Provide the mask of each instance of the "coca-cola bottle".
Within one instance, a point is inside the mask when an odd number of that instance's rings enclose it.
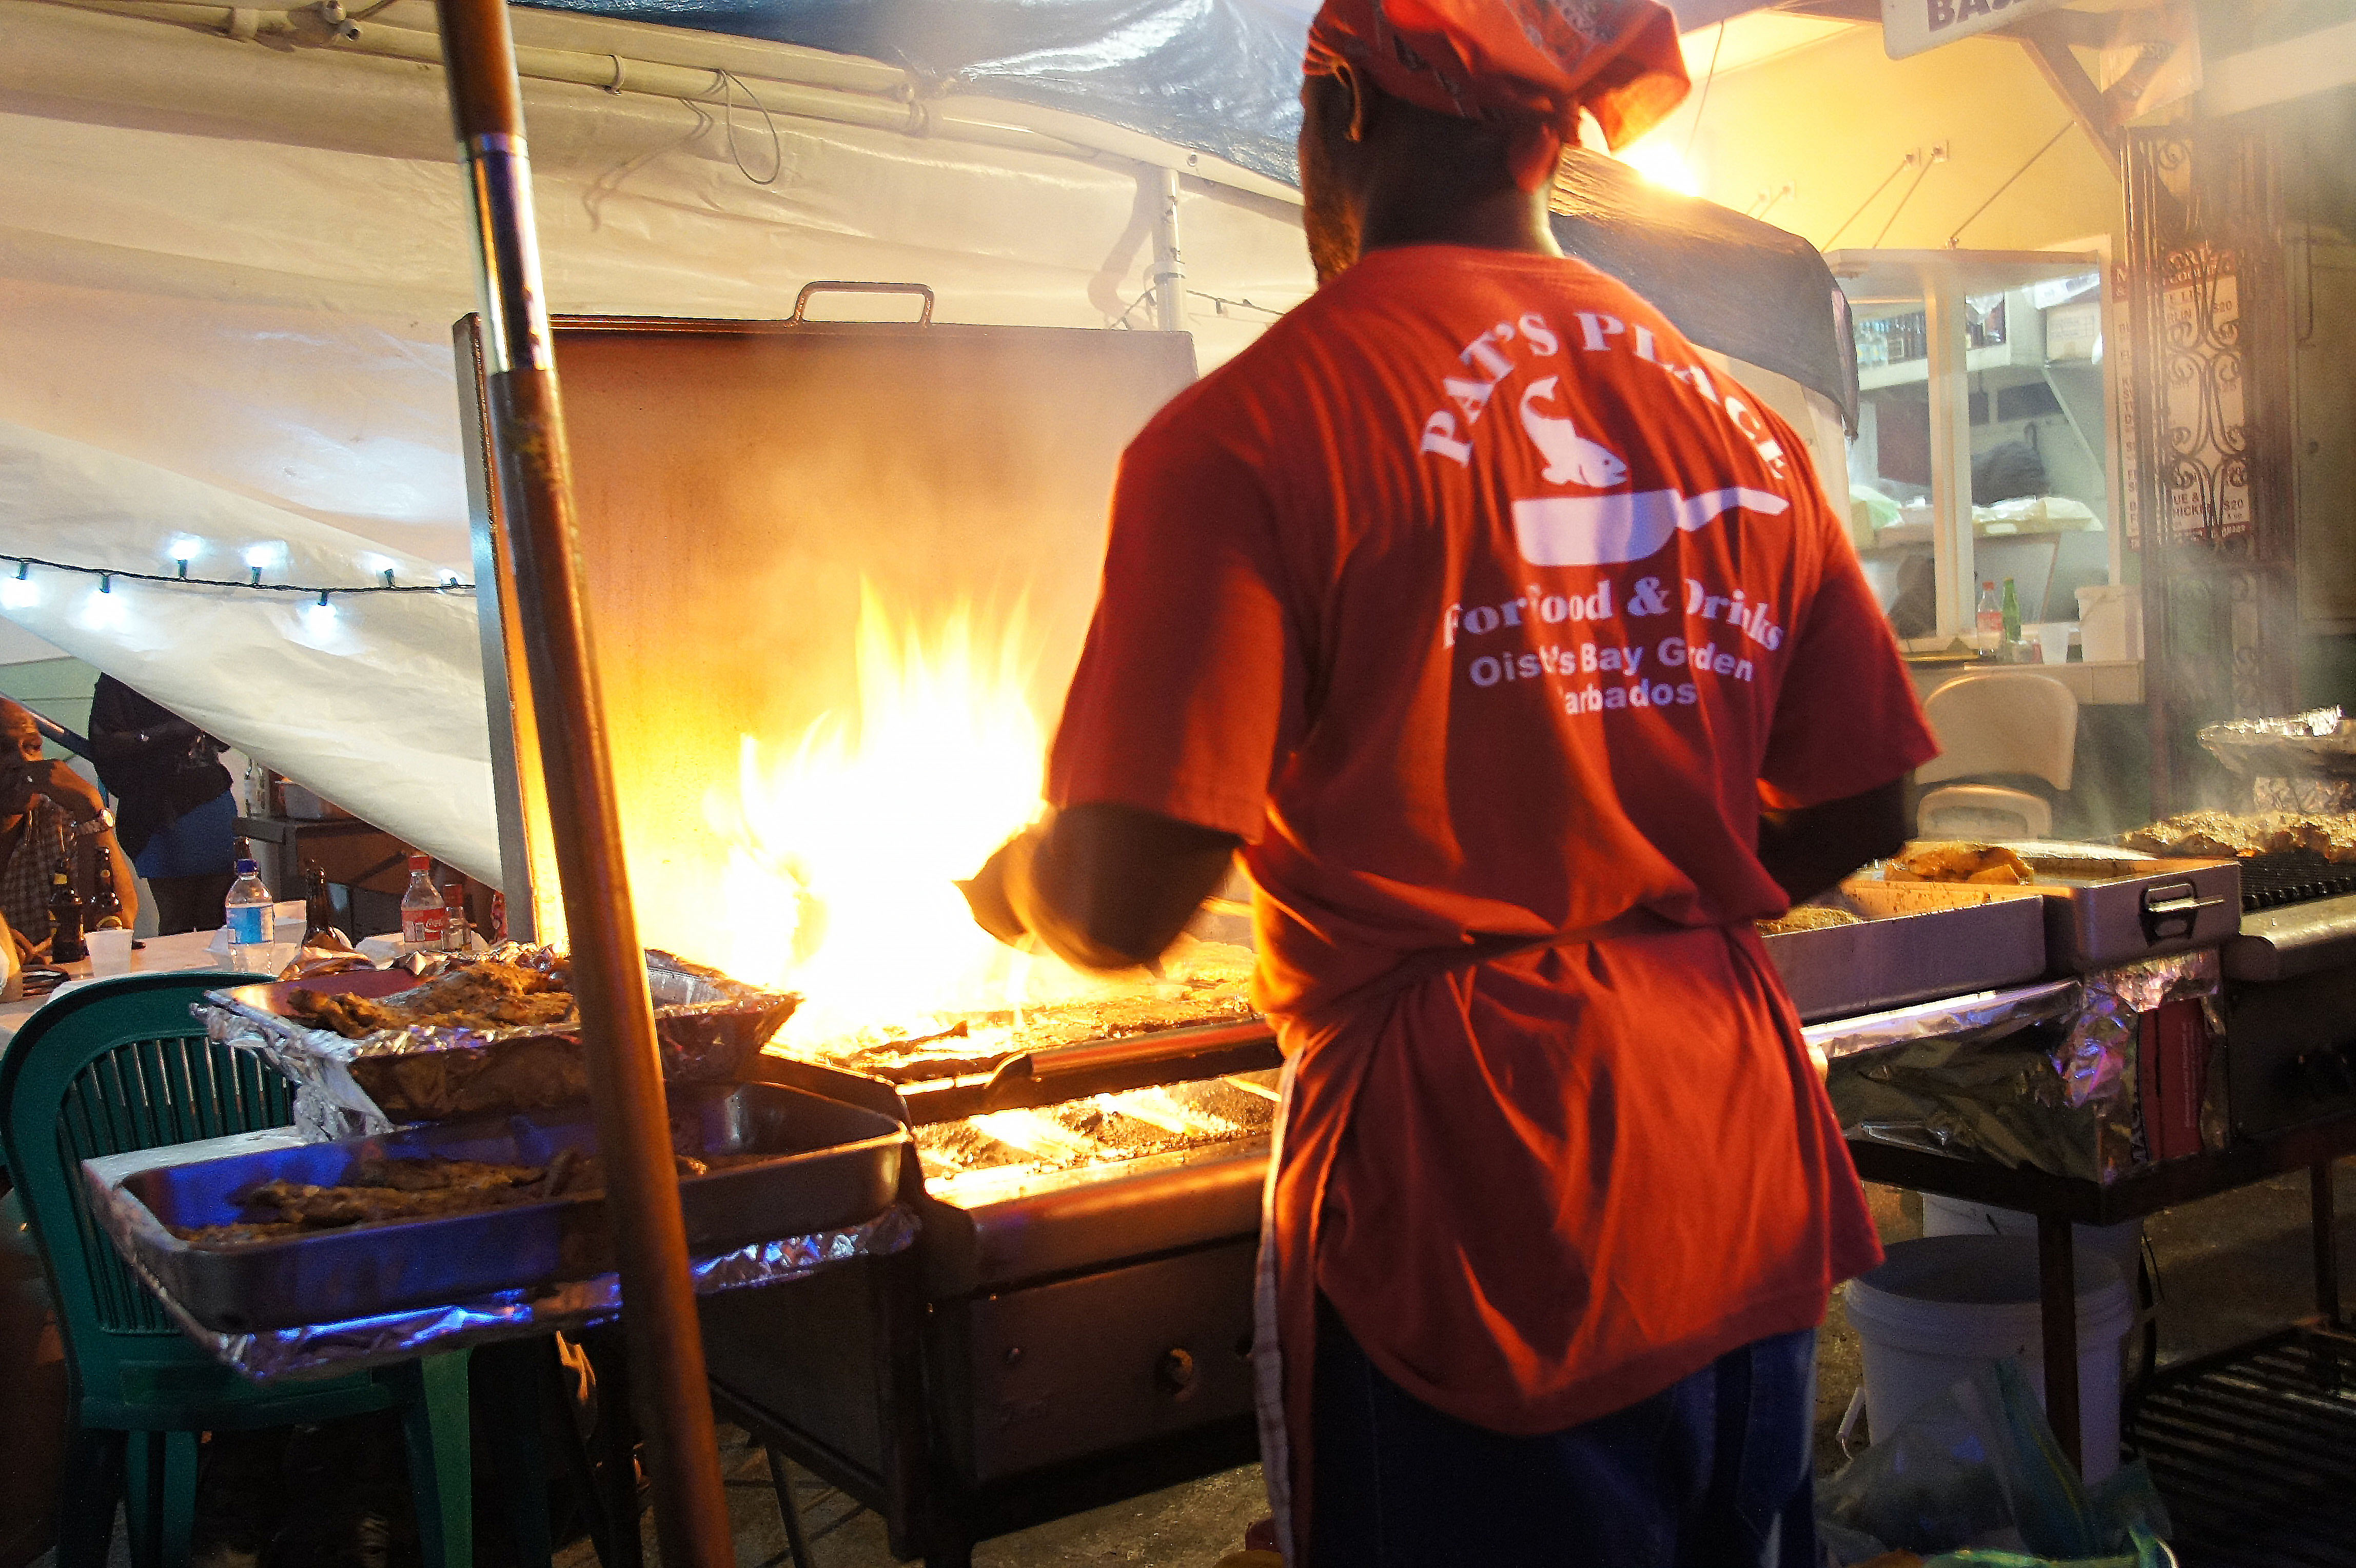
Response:
[[[440,951],[443,947],[446,927],[445,908],[430,875],[431,857],[418,853],[409,855],[410,879],[401,905],[402,947],[411,951]]]

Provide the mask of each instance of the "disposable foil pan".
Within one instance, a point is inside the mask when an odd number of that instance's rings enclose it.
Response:
[[[329,1139],[386,1132],[402,1123],[531,1111],[586,1101],[588,1087],[577,1019],[562,1026],[486,1029],[423,1027],[383,1031],[354,1040],[290,1017],[294,983],[257,984],[209,993],[198,1011],[214,1041],[256,1052],[298,1086],[297,1123],[314,1137]],[[664,1076],[671,1083],[733,1082],[798,1006],[798,995],[767,992],[661,952],[648,952],[648,965]],[[419,983],[407,972],[361,970],[299,983],[314,993],[387,995]],[[552,949],[511,943],[482,956],[539,968],[562,961]]]
[[[242,1333],[386,1314],[516,1290],[537,1292],[611,1271],[609,1228],[601,1199],[568,1197],[427,1219],[354,1226],[240,1243],[201,1244],[181,1240],[172,1230],[238,1223],[251,1218],[242,1197],[257,1185],[277,1179],[335,1187],[363,1159],[439,1157],[504,1164],[543,1165],[562,1150],[595,1153],[594,1127],[585,1105],[562,1111],[425,1125],[355,1140],[220,1150],[216,1156],[159,1163],[153,1150],[84,1162],[93,1213],[122,1251],[192,1321],[209,1330]],[[680,1178],[680,1193],[691,1251],[709,1256],[762,1241],[870,1220],[892,1204],[912,1141],[891,1119],[776,1084],[675,1089],[670,1097],[673,1146],[692,1155],[767,1155],[774,1157]]]
[[[338,1376],[431,1353],[596,1326],[619,1317],[623,1305],[618,1276],[611,1273],[541,1290],[508,1290],[473,1300],[349,1319],[235,1334],[213,1331],[199,1324],[133,1259],[133,1266],[186,1334],[223,1364],[256,1381]],[[748,1244],[721,1254],[690,1259],[692,1289],[700,1295],[798,1280],[855,1259],[892,1256],[913,1245],[921,1225],[913,1210],[896,1203],[877,1216],[854,1225]]]

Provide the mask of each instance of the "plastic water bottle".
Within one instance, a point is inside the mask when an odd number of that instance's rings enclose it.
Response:
[[[2004,639],[2005,630],[2002,602],[1993,580],[1981,582],[1975,619],[1976,642],[1980,652],[1991,654],[1997,652]]]
[[[273,897],[260,876],[256,861],[242,857],[235,863],[236,879],[224,903],[231,967],[252,972],[266,967],[273,938]]]

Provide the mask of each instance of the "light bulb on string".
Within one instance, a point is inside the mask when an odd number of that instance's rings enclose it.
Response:
[[[12,609],[30,608],[40,601],[39,587],[30,580],[30,563],[20,561],[16,574],[0,584],[0,606]]]
[[[193,535],[178,534],[170,541],[166,552],[167,557],[175,563],[177,576],[183,579],[187,578],[190,564],[204,552],[204,541]]]

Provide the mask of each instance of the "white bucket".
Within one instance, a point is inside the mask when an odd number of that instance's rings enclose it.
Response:
[[[2040,1226],[2035,1215],[1977,1204],[1926,1192],[1922,1197],[1922,1231],[1925,1236],[1965,1235],[1999,1235],[2036,1239]],[[2138,1278],[2141,1257],[2142,1221],[2131,1220],[2110,1226],[2072,1225],[2073,1243],[2077,1255],[2097,1255],[2109,1259],[2117,1268],[2122,1279],[2131,1283]]]
[[[1948,1235],[1892,1244],[1884,1265],[1847,1286],[1847,1314],[1862,1340],[1866,1407],[1871,1435],[1877,1440],[1896,1431],[1914,1409],[1990,1361],[2015,1357],[2043,1398],[2038,1249],[2033,1240],[2007,1236]],[[2076,1259],[2081,1434],[2084,1480],[2097,1484],[2118,1467],[2122,1349],[2134,1317],[2130,1288],[2108,1258],[2082,1252]]]

